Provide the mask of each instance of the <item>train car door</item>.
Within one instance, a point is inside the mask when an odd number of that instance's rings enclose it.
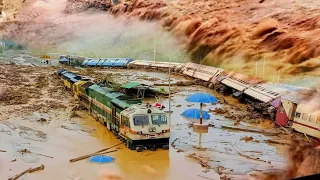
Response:
[[[117,110],[118,109],[114,106],[112,106],[112,121],[115,125],[116,126],[115,129],[118,133],[120,129],[120,122],[117,118],[116,112]]]
[[[112,122],[116,125],[117,125],[116,118],[116,109],[113,105],[112,108]]]

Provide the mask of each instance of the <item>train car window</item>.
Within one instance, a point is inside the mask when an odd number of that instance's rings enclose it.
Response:
[[[142,126],[149,125],[149,119],[148,115],[137,115],[133,117],[134,125],[137,126]]]
[[[303,113],[302,118],[304,120],[308,120],[308,115],[305,113]]]
[[[296,118],[300,118],[301,114],[302,113],[296,112],[295,116]]]
[[[163,114],[159,114],[161,115],[151,115],[152,123],[152,124],[157,125],[163,124],[167,124],[167,119],[165,115]]]
[[[316,123],[316,119],[314,115],[311,115],[309,118],[309,122],[314,123]]]
[[[125,116],[123,116],[122,115],[121,120],[122,125],[124,125],[130,128],[129,118]]]

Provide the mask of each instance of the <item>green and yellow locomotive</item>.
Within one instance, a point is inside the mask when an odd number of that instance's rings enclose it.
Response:
[[[115,136],[123,141],[129,149],[140,151],[144,149],[156,150],[156,148],[162,148],[166,150],[169,149],[170,127],[170,122],[167,114],[161,109],[156,106],[149,104],[143,104],[141,99],[137,99],[104,86],[100,84],[96,84],[90,81],[88,78],[84,78],[71,72],[63,70],[58,70],[57,73],[63,80],[66,88],[71,91],[84,107],[88,110],[91,115],[105,125],[107,129],[111,131]]]

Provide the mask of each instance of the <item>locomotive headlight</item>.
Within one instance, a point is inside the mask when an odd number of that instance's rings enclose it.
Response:
[[[137,134],[140,134],[138,135],[142,134],[142,131],[138,131]]]
[[[162,133],[166,133],[168,131],[166,130],[162,130]]]
[[[155,132],[156,131],[155,127],[153,127],[149,129],[149,132]]]

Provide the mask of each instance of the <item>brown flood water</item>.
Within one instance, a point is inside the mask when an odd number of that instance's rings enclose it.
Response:
[[[120,142],[100,123],[95,120],[84,111],[78,112],[76,117],[69,118],[71,106],[70,100],[65,100],[69,107],[60,111],[54,110],[43,114],[35,112],[22,117],[11,117],[5,121],[0,122],[0,149],[8,151],[0,154],[0,179],[5,179],[21,172],[30,167],[35,167],[41,164],[45,164],[45,170],[24,176],[20,179],[42,180],[47,179],[100,179],[101,172],[114,173],[126,179],[137,179],[141,180],[148,179],[202,179],[206,177],[213,179],[221,179],[219,173],[222,169],[222,173],[237,179],[247,179],[247,174],[254,171],[258,172],[268,169],[284,169],[286,162],[284,153],[285,146],[280,145],[274,146],[261,142],[246,142],[240,139],[245,136],[250,136],[259,141],[270,139],[280,139],[275,136],[269,137],[259,133],[226,130],[219,127],[220,125],[229,126],[234,126],[234,121],[211,113],[211,118],[207,122],[215,125],[216,127],[210,127],[208,133],[202,135],[201,146],[207,150],[199,148],[199,134],[192,131],[188,124],[196,121],[183,118],[180,114],[187,108],[198,108],[198,104],[187,103],[184,99],[189,95],[196,92],[207,92],[219,97],[221,96],[211,90],[198,86],[172,87],[172,90],[180,91],[172,96],[171,133],[170,143],[174,143],[175,147],[170,146],[170,151],[159,150],[155,152],[149,151],[138,152],[129,150],[123,145],[119,146],[118,152],[108,154],[116,159],[113,163],[100,165],[91,163],[85,160],[69,164],[69,159],[94,152]],[[138,81],[156,77],[159,82],[167,82],[167,75],[162,73],[154,73],[129,70],[106,70],[105,73],[112,73],[121,83],[129,79]],[[49,158],[33,154],[20,155],[16,150],[26,148],[33,152],[54,157]],[[193,154],[209,163],[206,171],[197,161],[186,156]],[[223,103],[214,105],[208,105],[203,109],[208,111],[210,108],[223,107]],[[52,120],[48,123],[40,123],[35,121],[41,117]],[[242,122],[237,127],[251,128],[255,126]],[[240,156],[239,153],[252,157],[261,159],[259,161]],[[178,76],[173,76],[173,81],[186,80],[185,78]],[[168,99],[163,99],[162,103],[168,108]],[[230,102],[235,100],[229,97],[223,97]],[[152,85],[153,80],[148,80]],[[6,107],[0,107],[0,111]],[[44,132],[46,136],[38,132]],[[26,130],[25,126],[31,128]]]

